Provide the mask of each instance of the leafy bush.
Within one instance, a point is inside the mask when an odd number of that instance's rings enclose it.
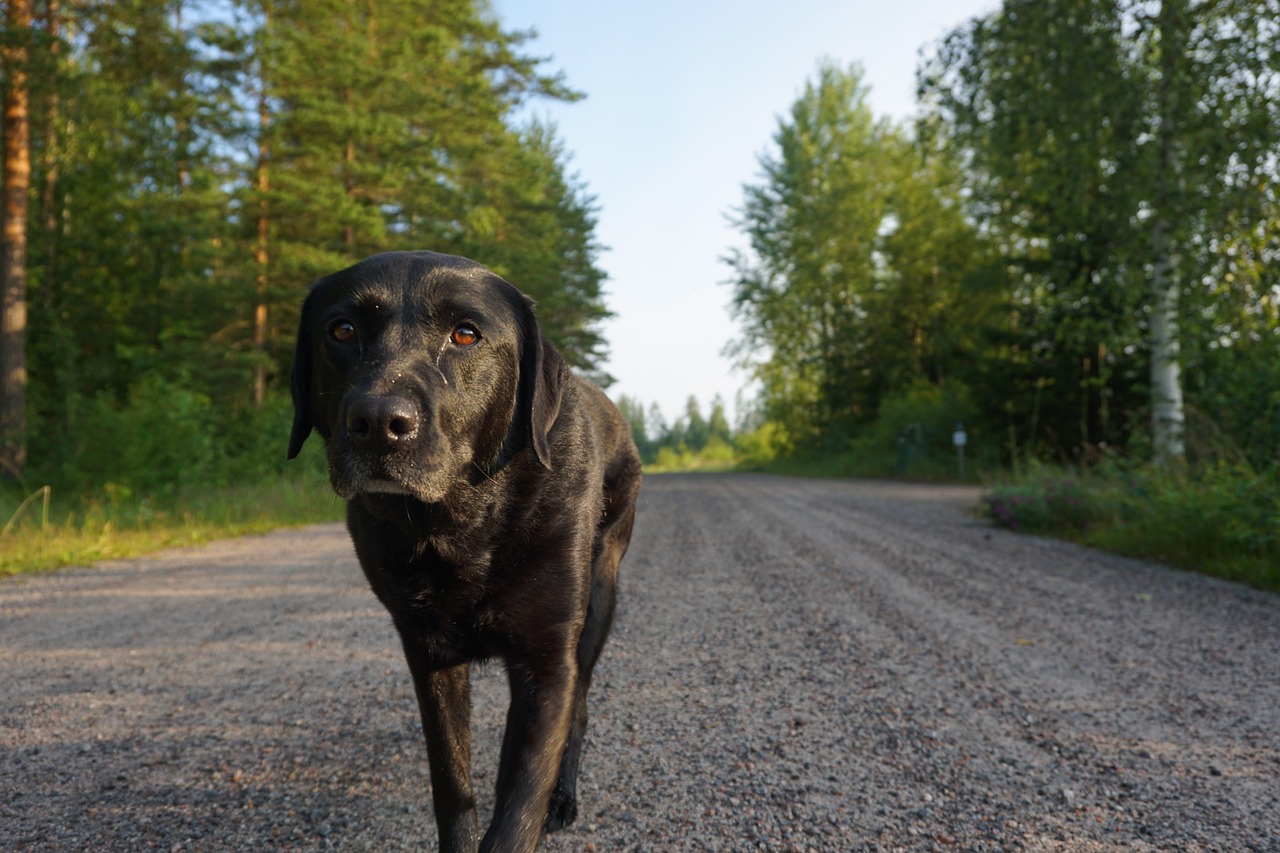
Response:
[[[103,489],[117,495],[170,492],[206,481],[224,454],[216,429],[213,409],[209,397],[164,380],[156,378],[142,380],[133,387],[126,405],[119,405],[106,394],[99,394],[84,406],[84,427],[75,431],[73,442],[61,459],[61,466],[47,477],[56,485],[76,491]]]
[[[983,499],[986,514],[1000,525],[1012,529],[1030,532],[1049,532],[1059,530],[1088,531],[1097,517],[1106,513],[1100,493],[1086,488],[1079,479],[1068,476],[1045,476],[1039,479],[1022,483],[997,485],[984,494]]]
[[[268,401],[261,410],[231,411],[216,406],[207,395],[171,381],[149,376],[135,384],[123,405],[105,393],[82,403],[80,420],[84,426],[74,431],[55,452],[43,454],[46,464],[36,466],[28,479],[54,485],[56,492],[97,493],[112,500],[168,495],[219,486],[241,485],[279,476],[285,472],[285,453],[292,415],[289,400],[281,396]]]
[[[783,472],[822,476],[904,477],[934,479],[954,479],[958,473],[958,456],[952,441],[957,422],[965,422],[969,440],[966,450],[966,478],[979,470],[997,467],[999,451],[972,422],[974,411],[967,389],[955,381],[943,387],[921,381],[903,392],[884,398],[875,421],[858,429],[844,444],[844,449],[838,452],[816,451],[782,454],[771,468]]]
[[[284,460],[292,414],[287,398],[272,399],[259,411],[233,412],[219,409],[206,396],[173,383],[153,378],[138,383],[123,406],[104,394],[79,407],[85,427],[62,439],[57,463],[34,467],[26,484],[0,483],[0,575],[126,556],[168,545],[186,544],[284,525],[335,519],[341,515],[341,503],[327,486],[322,443],[313,439],[294,462]]]
[[[745,467],[759,467],[769,464],[789,450],[790,444],[781,425],[772,421],[766,421],[749,432],[740,433],[733,439],[738,452],[741,465]]]
[[[1129,470],[1114,463],[1084,475],[1041,475],[1021,481],[1000,483],[988,489],[983,499],[986,515],[996,523],[1010,529],[1059,535],[1129,555],[1153,559],[1270,588],[1280,589],[1280,468],[1258,473],[1246,465],[1219,465],[1190,470],[1165,470],[1151,466]]]
[[[694,451],[683,444],[677,447],[664,446],[659,448],[654,461],[646,466],[646,471],[657,473],[700,471],[725,471],[736,467],[738,457],[733,446],[718,437],[713,437],[702,450]]]

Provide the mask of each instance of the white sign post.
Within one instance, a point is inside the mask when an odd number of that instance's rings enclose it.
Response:
[[[962,422],[957,422],[955,430],[953,433],[953,445],[957,448],[959,477],[963,480],[964,474],[964,450],[967,443],[967,435]]]

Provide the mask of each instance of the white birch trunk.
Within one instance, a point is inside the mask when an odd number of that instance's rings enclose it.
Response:
[[[1152,236],[1152,270],[1150,340],[1151,357],[1150,370],[1153,452],[1158,464],[1185,459],[1183,398],[1180,378],[1178,305],[1179,301],[1178,256],[1171,220],[1181,199],[1181,161],[1177,147],[1176,108],[1179,98],[1178,87],[1185,82],[1179,79],[1186,45],[1186,8],[1184,0],[1163,0],[1159,12],[1160,62],[1161,78],[1158,91],[1158,117],[1159,173]]]
[[[1180,379],[1178,306],[1179,288],[1176,272],[1176,258],[1168,237],[1168,223],[1163,217],[1154,224],[1153,249],[1154,258],[1151,297],[1150,344],[1151,351],[1150,370],[1153,449],[1156,461],[1182,460],[1185,456],[1183,399]]]

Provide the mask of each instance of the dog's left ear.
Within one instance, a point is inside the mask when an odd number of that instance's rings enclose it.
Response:
[[[292,460],[297,456],[313,427],[313,420],[310,408],[310,384],[312,369],[311,316],[314,312],[314,292],[305,299],[301,313],[291,374],[291,392],[294,408],[294,418],[288,448],[287,459]]]
[[[552,467],[548,436],[560,409],[565,364],[561,356],[550,343],[544,340],[534,313],[532,300],[526,299],[524,304],[523,339],[519,371],[519,384],[517,417],[528,430],[529,441],[539,462],[548,470]]]

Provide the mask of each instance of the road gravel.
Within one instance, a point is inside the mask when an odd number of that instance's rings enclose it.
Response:
[[[1280,596],[991,527],[975,515],[977,492],[966,488],[874,482],[812,481],[753,475],[668,475],[647,478],[631,552],[623,564],[619,616],[595,680],[578,824],[542,843],[546,851],[926,851],[1280,851]],[[412,691],[390,621],[366,587],[342,526],[329,525],[222,542],[141,559],[0,582],[0,851],[422,850],[434,847],[428,775]],[[504,678],[496,664],[477,673],[474,695],[475,778],[482,809],[490,808],[505,701]]]

